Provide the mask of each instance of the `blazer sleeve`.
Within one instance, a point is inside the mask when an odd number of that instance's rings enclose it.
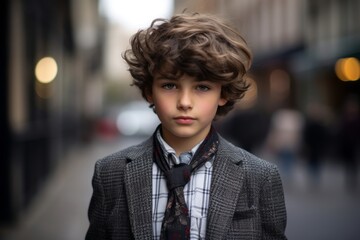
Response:
[[[272,240],[283,239],[287,239],[285,235],[286,220],[286,209],[285,205],[283,188],[281,180],[280,175],[276,166],[272,165],[270,169],[270,172],[263,185],[261,190],[260,197],[260,211],[262,222],[262,239]]]
[[[88,216],[90,224],[88,230],[86,234],[86,240],[97,239],[106,239],[105,220],[106,222],[106,211],[105,198],[103,186],[101,180],[100,173],[101,165],[99,160],[95,165],[95,169],[92,181],[93,193],[91,198],[89,207],[88,212]]]

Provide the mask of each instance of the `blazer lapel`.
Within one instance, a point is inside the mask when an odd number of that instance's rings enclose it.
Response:
[[[135,154],[138,156],[129,156],[129,162],[126,166],[125,179],[125,184],[131,224],[133,234],[135,239],[152,239],[152,166],[153,160],[152,151],[152,142],[150,138],[145,144],[139,146],[139,151]]]
[[[235,210],[236,205],[238,201],[239,195],[242,188],[244,175],[244,170],[242,164],[243,154],[239,150],[223,140],[224,139],[220,139],[219,149],[213,165],[213,173],[210,194],[210,199],[207,224],[206,239],[224,239],[227,232],[228,232]],[[239,151],[239,154],[235,153]]]

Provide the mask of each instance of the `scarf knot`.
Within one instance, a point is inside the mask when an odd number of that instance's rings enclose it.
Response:
[[[183,187],[190,181],[191,171],[191,166],[187,164],[181,163],[180,164],[174,165],[175,166],[164,173],[167,181],[167,185],[170,192],[172,190],[175,188],[179,187]]]

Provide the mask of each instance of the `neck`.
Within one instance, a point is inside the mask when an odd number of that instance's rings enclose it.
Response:
[[[162,136],[168,145],[172,147],[175,151],[178,157],[181,153],[191,151],[191,149],[195,147],[198,144],[205,139],[210,130],[210,125],[207,131],[206,131],[202,134],[195,137],[194,136],[190,137],[178,137],[173,135],[164,129],[162,129]]]
[[[193,143],[188,143],[186,139],[183,139],[182,143],[178,143],[174,144],[167,142],[175,151],[177,156],[179,157],[180,154],[184,152],[188,152],[201,141]]]

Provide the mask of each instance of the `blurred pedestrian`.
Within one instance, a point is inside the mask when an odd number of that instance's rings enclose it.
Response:
[[[328,142],[328,132],[324,121],[325,115],[324,110],[324,106],[317,102],[310,102],[306,110],[305,120],[304,127],[303,136],[303,140],[304,152],[307,157],[309,168],[310,175],[312,180],[312,186],[316,187],[319,183],[320,179],[320,170],[321,160],[324,156],[325,147],[327,146]]]
[[[217,122],[218,129],[221,134],[235,145],[240,147],[252,153],[258,151],[264,143],[267,135],[269,126],[270,118],[267,114],[262,111],[258,109],[235,109],[233,114],[225,119]]]
[[[357,188],[358,174],[358,169],[360,141],[360,115],[358,98],[352,95],[346,99],[343,107],[343,111],[340,119],[339,130],[339,135],[338,140],[340,152],[343,163],[345,167],[346,179],[347,188],[350,190],[354,190]]]
[[[267,141],[267,146],[275,157],[275,161],[279,161],[279,166],[287,181],[291,181],[293,176],[293,170],[295,162],[298,158],[300,148],[302,139],[303,124],[303,116],[299,111],[292,109],[283,108],[276,111],[273,115],[271,120],[271,124]]]
[[[135,86],[139,87],[143,96],[154,109],[161,122],[151,138],[140,144],[108,156],[97,162],[93,179],[93,193],[89,209],[90,226],[85,239],[261,239],[285,239],[286,214],[282,184],[276,166],[258,158],[246,151],[231,144],[217,133],[212,123],[215,116],[226,115],[233,107],[236,100],[241,99],[248,86],[243,78],[251,64],[251,54],[245,41],[236,31],[222,21],[211,16],[198,14],[179,14],[168,20],[155,20],[148,29],[138,31],[131,39],[131,48],[124,53],[124,58],[128,64]]]

